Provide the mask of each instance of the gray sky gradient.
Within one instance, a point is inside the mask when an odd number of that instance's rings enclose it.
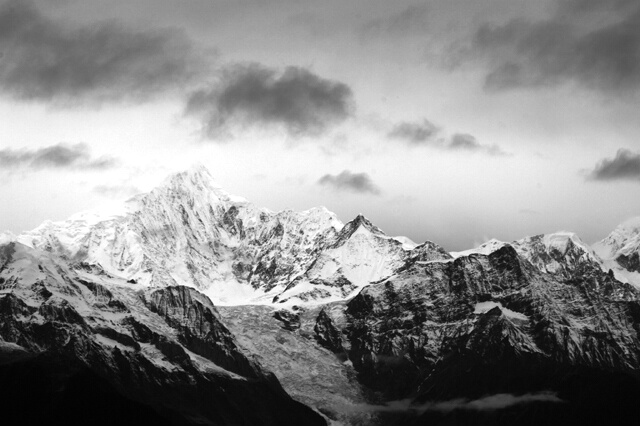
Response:
[[[390,235],[405,235],[416,241],[432,240],[450,250],[462,250],[492,238],[512,240],[531,235],[571,229],[589,243],[605,237],[617,224],[640,213],[640,199],[628,195],[638,191],[637,165],[640,145],[640,4],[634,1],[465,0],[410,1],[367,0],[312,2],[288,1],[122,0],[0,1],[0,177],[0,230],[20,231],[33,228],[46,219],[61,220],[78,211],[111,203],[158,185],[169,174],[202,162],[223,187],[271,210],[304,209],[323,204],[346,222],[361,212]]]

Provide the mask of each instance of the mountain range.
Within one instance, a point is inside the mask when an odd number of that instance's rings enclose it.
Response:
[[[173,175],[151,192],[134,197],[112,212],[83,212],[61,222],[47,222],[27,233],[0,235],[0,371],[3,414],[17,424],[572,424],[636,424],[640,387],[640,219],[626,221],[601,241],[590,246],[573,233],[561,232],[531,236],[512,242],[491,241],[471,250],[450,253],[432,241],[418,244],[405,237],[390,237],[361,214],[345,224],[324,207],[301,211],[272,212],[222,190],[203,166]]]

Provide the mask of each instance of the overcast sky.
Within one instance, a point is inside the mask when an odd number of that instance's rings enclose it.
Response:
[[[390,235],[405,235],[416,241],[432,240],[450,250],[463,250],[494,237],[506,241],[537,234],[570,229],[591,244],[607,235],[618,223],[640,212],[640,2],[632,1],[346,1],[112,1],[64,0],[35,2],[21,1],[0,2],[0,230],[19,232],[36,227],[45,219],[61,220],[78,211],[98,207],[154,188],[169,174],[202,162],[223,188],[272,210],[302,210],[323,204],[346,223],[361,212]]]

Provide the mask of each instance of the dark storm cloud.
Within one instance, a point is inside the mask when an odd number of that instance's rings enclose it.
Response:
[[[423,144],[430,144],[434,142],[434,138],[439,131],[439,128],[425,118],[422,122],[401,122],[394,125],[387,135],[390,138],[403,140],[412,144],[420,145]]]
[[[636,181],[640,181],[640,153],[634,153],[626,149],[620,149],[612,159],[602,159],[588,175],[587,178],[591,180],[604,181],[629,180]]]
[[[297,136],[309,135],[316,136],[325,132],[330,126],[343,122],[353,113],[353,96],[351,88],[342,82],[325,79],[303,68],[297,67],[288,67],[281,73],[258,64],[253,63],[233,66],[223,71],[221,77],[213,87],[192,93],[189,97],[186,110],[186,115],[195,115],[203,120],[203,129],[207,136],[214,138],[229,131],[232,124],[247,125],[281,125],[290,135]]]
[[[353,173],[348,170],[344,170],[339,175],[334,175],[326,174],[318,180],[318,184],[332,188],[341,191],[348,191],[360,193],[380,194],[380,189],[375,185],[370,177],[367,173]]]
[[[109,157],[92,158],[90,151],[86,144],[81,143],[72,145],[62,143],[34,150],[24,149],[20,150],[4,149],[0,150],[0,170],[6,171],[26,169],[36,170],[45,169],[69,169],[102,170],[114,167],[118,164],[116,159]]]
[[[503,25],[482,25],[475,34],[470,55],[479,55],[487,59],[492,68],[485,80],[485,87],[489,90],[505,90],[520,87],[533,87],[550,86],[572,81],[591,89],[607,92],[624,93],[636,93],[640,88],[640,2],[618,1],[582,1],[560,2],[556,13],[550,19],[534,22],[524,19],[515,19]]]
[[[51,101],[64,104],[69,103],[123,100],[141,100],[172,88],[177,88],[206,69],[206,61],[196,52],[189,39],[180,31],[168,29],[154,30],[135,30],[123,27],[113,22],[106,22],[88,26],[70,26],[42,15],[30,1],[7,1],[0,6],[0,92],[18,99]]]

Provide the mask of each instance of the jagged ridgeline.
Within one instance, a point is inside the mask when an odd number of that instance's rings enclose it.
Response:
[[[451,254],[433,242],[415,243],[404,237],[390,237],[361,214],[345,225],[325,208],[275,213],[221,190],[203,166],[169,177],[160,187],[127,201],[118,212],[84,212],[62,222],[47,222],[29,233],[0,236],[0,370],[3,419],[14,424],[510,424],[637,424],[640,363],[640,220],[625,222],[603,240],[590,247],[571,232],[533,236],[509,243],[492,240],[475,249]]]

